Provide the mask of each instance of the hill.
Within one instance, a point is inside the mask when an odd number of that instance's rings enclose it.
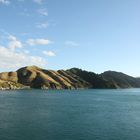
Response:
[[[101,74],[97,74],[93,72],[90,72],[82,70],[77,68],[73,68],[68,70],[60,70],[56,71],[52,70],[47,70],[34,66],[28,66],[19,69],[15,72],[6,72],[0,73],[0,89],[16,89],[27,88],[50,89],[70,89],[87,88],[106,89],[125,88],[136,88],[140,87],[140,80],[139,78],[135,78],[122,73],[110,71],[105,72]]]
[[[103,79],[109,81],[113,84],[118,88],[131,88],[135,87],[136,88],[140,87],[140,79],[136,78],[133,77],[120,72],[110,71],[108,71],[101,74],[101,75]]]

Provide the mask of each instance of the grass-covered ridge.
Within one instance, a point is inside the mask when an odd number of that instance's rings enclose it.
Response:
[[[136,88],[140,87],[140,79],[132,77],[122,73],[109,71],[105,72],[101,74],[97,74],[93,72],[90,72],[82,70],[77,68],[73,68],[68,70],[60,70],[56,71],[52,70],[47,70],[34,66],[29,66],[18,69],[16,72],[6,72],[0,73],[0,89],[20,89],[25,87],[44,89],[68,89],[87,88],[105,89],[118,88]]]

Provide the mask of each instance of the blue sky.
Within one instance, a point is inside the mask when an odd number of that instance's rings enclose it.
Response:
[[[0,0],[0,66],[1,64],[0,71],[4,71],[15,70],[23,66],[30,65],[36,65],[48,69],[67,69],[73,67],[77,67],[98,73],[108,70],[120,71],[133,76],[140,76],[140,54],[139,56],[140,50],[140,0]]]

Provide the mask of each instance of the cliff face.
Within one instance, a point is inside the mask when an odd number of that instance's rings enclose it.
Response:
[[[75,68],[70,69],[65,71],[63,70],[54,71],[52,70],[47,70],[34,66],[29,66],[20,69],[15,72],[8,72],[0,73],[0,89],[18,89],[26,87],[44,89],[68,89],[87,88],[123,88],[136,87],[140,87],[140,80],[136,78],[128,76],[122,73],[113,72],[109,71],[99,75],[92,72],[83,71],[83,70]]]

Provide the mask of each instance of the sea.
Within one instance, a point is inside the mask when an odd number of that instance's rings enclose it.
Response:
[[[106,90],[97,89],[77,90],[32,90],[12,90],[0,91],[0,140],[140,140],[140,89],[126,89]]]

